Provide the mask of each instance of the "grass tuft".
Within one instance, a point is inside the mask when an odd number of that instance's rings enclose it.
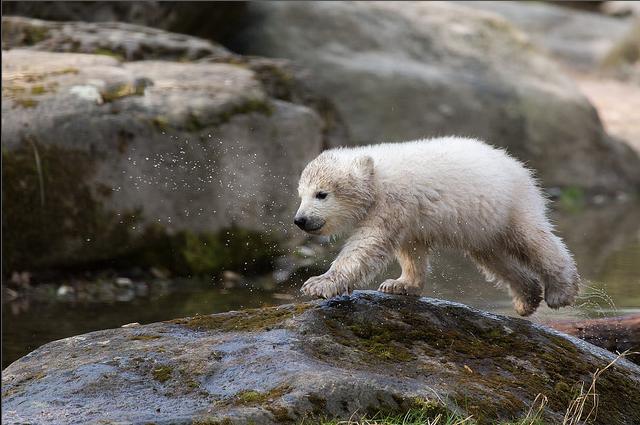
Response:
[[[595,371],[590,385],[585,392],[584,387],[584,383],[581,385],[579,393],[570,403],[567,409],[562,425],[577,425],[581,423],[588,423],[596,418],[598,409],[599,399],[599,395],[596,391],[596,384],[601,375],[608,369],[612,367],[620,359],[632,354],[638,354],[627,351],[618,354],[618,356],[603,368]]]
[[[378,415],[368,418],[366,417],[358,419],[340,420],[335,420],[321,423],[321,425],[474,425],[475,423],[471,417],[465,417],[452,413],[440,413],[433,417],[431,409],[412,409],[402,415]]]

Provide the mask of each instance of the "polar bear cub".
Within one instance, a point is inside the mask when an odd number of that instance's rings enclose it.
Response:
[[[439,247],[449,247],[461,250],[473,259],[489,280],[496,280],[509,286],[516,312],[522,315],[530,315],[537,309],[543,297],[550,307],[557,308],[572,304],[578,292],[579,276],[572,256],[547,219],[545,200],[530,171],[504,151],[472,139],[449,137],[426,140],[327,150],[309,163],[302,173],[299,184],[300,206],[294,218],[295,224],[306,232],[316,235],[350,234],[343,248],[326,273],[308,279],[301,291],[308,295],[329,298],[369,284],[395,257],[403,270],[399,278],[387,280],[380,285],[379,291],[395,294],[417,294],[425,282],[430,251]]]

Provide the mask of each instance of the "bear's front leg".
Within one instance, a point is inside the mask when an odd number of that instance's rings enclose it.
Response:
[[[387,265],[391,257],[395,244],[394,233],[386,226],[381,226],[377,222],[375,226],[364,226],[358,229],[349,239],[329,269],[325,274],[311,278],[302,286],[302,292],[307,295],[329,298],[339,295],[348,294],[355,288],[365,286]]]
[[[339,282],[336,278],[332,278],[330,271],[322,275],[309,278],[302,287],[301,290],[305,295],[324,298],[331,298],[339,295],[348,294],[352,291],[351,290],[348,285],[343,282]]]
[[[419,295],[425,282],[428,265],[428,248],[423,244],[418,241],[404,244],[396,250],[396,257],[402,270],[401,276],[396,279],[389,279],[382,283],[378,290],[390,294],[413,295]]]

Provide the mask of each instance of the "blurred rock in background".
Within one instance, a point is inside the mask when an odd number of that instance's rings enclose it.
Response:
[[[168,267],[179,273],[204,272],[226,267],[250,269],[264,265],[279,252],[277,241],[284,239],[296,200],[294,195],[300,170],[334,137],[338,143],[344,132],[330,105],[304,88],[303,75],[285,61],[240,57],[209,41],[128,24],[104,23],[58,23],[22,18],[3,17],[4,48],[11,48],[3,53],[3,237],[6,256],[2,257],[8,270],[82,266],[111,261]]]
[[[575,188],[590,193],[636,192],[640,186],[640,158],[627,144],[609,135],[635,140],[637,128],[610,127],[611,116],[605,115],[606,132],[593,105],[608,100],[594,95],[601,85],[583,95],[588,80],[581,76],[602,64],[633,27],[625,20],[543,4],[466,3],[234,2],[3,2],[3,215],[4,265],[6,271],[133,264],[150,267],[164,266],[179,274],[204,273],[229,269],[241,272],[267,267],[282,250],[282,241],[294,239],[289,219],[295,208],[297,176],[306,163],[326,147],[402,140],[450,134],[482,138],[507,150],[537,170],[545,187]]]
[[[504,147],[538,171],[544,186],[579,186],[587,189],[608,191],[636,189],[640,180],[639,158],[625,145],[612,140],[604,131],[595,110],[567,73],[524,34],[499,16],[462,5],[447,3],[308,3],[269,2],[249,4],[249,26],[229,45],[238,52],[291,59],[315,71],[314,85],[331,98],[348,125],[354,144],[403,140],[446,134],[454,134],[478,137]]]
[[[16,1],[5,1],[3,5],[3,16],[18,15],[53,21],[116,22],[124,22],[153,27],[219,41],[235,32],[245,15],[248,3],[240,1],[201,2],[197,1],[131,1],[127,2],[115,1],[36,1],[32,2]]]

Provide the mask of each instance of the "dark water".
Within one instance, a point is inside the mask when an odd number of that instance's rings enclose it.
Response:
[[[112,282],[102,290],[100,285],[95,285],[93,294],[82,296],[58,293],[58,287],[41,287],[36,294],[11,300],[3,298],[3,331],[2,358],[3,368],[21,356],[49,341],[95,330],[118,327],[131,322],[147,323],[180,317],[286,303],[302,300],[297,290],[303,281],[291,281],[287,285],[270,290],[258,289],[265,286],[251,280],[232,289],[222,289],[212,281],[194,280],[178,280],[167,282],[155,281],[144,284],[114,286]],[[557,211],[552,213],[559,232],[575,255],[584,281],[582,294],[576,306],[555,311],[543,306],[530,320],[539,321],[561,318],[600,317],[640,312],[640,201],[610,201],[607,205],[576,208],[572,211]],[[456,254],[443,253],[436,256],[424,295],[458,301],[490,311],[513,315],[508,294],[486,282],[468,261]],[[386,273],[391,276],[397,272],[393,267]]]

